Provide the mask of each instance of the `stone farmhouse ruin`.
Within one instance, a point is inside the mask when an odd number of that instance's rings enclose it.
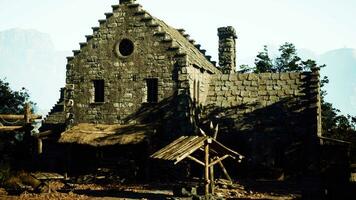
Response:
[[[318,69],[307,72],[279,73],[264,73],[260,74],[236,72],[236,48],[237,34],[232,26],[218,28],[219,47],[219,63],[214,62],[201,46],[195,43],[183,29],[175,29],[150,14],[133,0],[120,0],[120,4],[112,6],[114,12],[105,14],[106,20],[99,20],[100,26],[93,28],[93,34],[86,36],[87,41],[80,44],[80,50],[74,50],[74,57],[68,57],[68,63],[66,67],[66,85],[61,90],[60,99],[43,122],[42,130],[52,130],[55,134],[44,143],[44,154],[52,149],[61,159],[54,159],[58,162],[70,156],[73,160],[69,167],[80,169],[76,165],[74,157],[83,163],[90,162],[85,166],[97,165],[108,157],[116,159],[135,161],[135,165],[147,169],[150,154],[182,135],[196,135],[199,127],[206,127],[211,121],[220,126],[219,140],[231,148],[245,154],[248,164],[299,170],[294,163],[307,163],[313,159],[313,149],[316,145],[314,140],[320,133],[320,90]],[[53,150],[55,144],[64,148],[64,150]]]

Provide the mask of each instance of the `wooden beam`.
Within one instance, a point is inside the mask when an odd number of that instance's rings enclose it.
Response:
[[[216,160],[212,161],[209,165],[209,167],[213,166],[219,162],[220,162],[225,159],[229,157],[229,155],[224,155],[224,156],[220,158],[218,156]]]
[[[48,131],[41,132],[33,135],[36,136],[34,137],[39,138],[44,137],[52,134],[53,133],[52,130],[48,130]]]
[[[0,126],[0,132],[8,132],[17,130],[23,128],[23,126]]]
[[[186,157],[188,158],[203,166],[205,166],[205,163],[199,160],[194,157],[189,155],[189,156]]]
[[[320,139],[334,142],[342,143],[346,144],[350,144],[352,143],[347,141],[331,138],[322,136],[318,136]]]
[[[24,120],[25,118],[25,116],[24,115],[20,115],[6,114],[0,114],[0,118],[6,120]],[[32,114],[28,117],[32,120],[38,119],[42,119],[42,117],[43,116],[39,115]]]

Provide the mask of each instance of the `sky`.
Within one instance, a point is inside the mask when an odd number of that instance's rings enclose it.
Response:
[[[238,33],[237,49],[238,53],[238,64],[242,64],[247,59],[251,59],[266,45],[277,47],[285,42],[291,42],[301,49],[308,49],[318,54],[325,52],[332,49],[347,47],[356,48],[356,23],[355,0],[247,0],[222,0],[216,1],[208,0],[137,0],[142,6],[154,16],[164,20],[174,28],[183,28],[199,43],[217,60],[217,27],[231,25],[235,27]],[[92,33],[91,27],[98,26],[97,20],[105,18],[104,13],[111,12],[111,5],[118,4],[120,0],[61,0],[57,1],[47,0],[0,0],[0,31],[13,28],[33,29],[50,34],[57,50],[71,51],[79,48],[79,42],[86,41],[84,36]]]
[[[317,55],[336,49],[348,47],[356,49],[356,11],[356,0],[223,0],[138,0],[145,10],[154,16],[163,20],[175,28],[184,28],[189,35],[198,43],[217,61],[218,45],[217,28],[223,26],[233,26],[237,31],[237,64],[252,64],[258,51],[262,50],[264,45],[268,45],[272,49],[276,49],[285,42],[291,42],[299,49],[304,49]],[[99,26],[98,19],[105,19],[104,12],[112,12],[111,5],[118,4],[120,0],[0,0],[0,31],[16,28],[36,30],[50,35],[56,50],[68,52],[68,56],[72,56],[71,50],[79,49],[79,43],[86,41],[85,35],[92,35],[92,27]],[[354,83],[355,93],[356,95],[356,83]],[[349,98],[356,98],[355,95]]]

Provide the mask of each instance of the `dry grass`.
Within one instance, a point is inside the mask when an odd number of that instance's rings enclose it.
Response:
[[[152,127],[148,125],[111,125],[97,124],[81,123],[62,133],[61,137],[59,142],[64,143],[75,143],[79,144],[95,146],[95,147],[102,146],[106,146],[119,144],[123,145],[130,144],[136,144],[140,143],[149,137],[154,131]]]

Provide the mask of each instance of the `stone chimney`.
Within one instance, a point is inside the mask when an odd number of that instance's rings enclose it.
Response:
[[[131,4],[135,3],[136,0],[120,0],[120,4]]]
[[[219,44],[219,65],[223,73],[226,74],[234,73],[236,70],[236,41],[237,37],[235,29],[231,26],[226,26],[228,27],[222,27],[218,28]]]

